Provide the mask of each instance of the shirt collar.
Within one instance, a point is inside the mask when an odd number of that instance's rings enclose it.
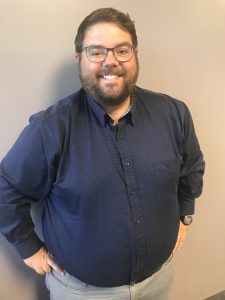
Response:
[[[96,116],[102,127],[105,127],[107,123],[108,122],[112,119],[110,117],[102,108],[94,99],[90,94],[86,92],[88,105],[92,109]],[[128,113],[121,118],[127,118],[128,122],[130,122],[130,124],[134,126],[135,120],[136,103],[135,94],[133,91],[132,96],[132,106]]]
[[[86,97],[88,105],[92,110],[96,116],[102,127],[106,126],[105,125],[105,114],[106,114],[104,110],[101,107],[94,99],[90,94],[86,92]]]

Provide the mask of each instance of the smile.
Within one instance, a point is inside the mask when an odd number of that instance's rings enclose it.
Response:
[[[97,78],[99,79],[110,80],[108,81],[113,80],[118,80],[116,79],[121,78],[125,76],[125,73],[121,71],[117,71],[111,72],[107,71],[109,72],[102,72],[97,74]]]
[[[118,75],[104,75],[102,78],[104,79],[111,80],[115,79],[119,77]]]

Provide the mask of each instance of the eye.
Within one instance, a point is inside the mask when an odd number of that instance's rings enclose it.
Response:
[[[130,48],[126,46],[121,46],[123,47],[119,47],[115,49],[115,51],[118,55],[123,56],[128,55],[126,54],[130,53]]]
[[[100,56],[105,55],[105,49],[103,48],[91,48],[87,50],[89,55],[89,56],[93,57],[97,57]]]

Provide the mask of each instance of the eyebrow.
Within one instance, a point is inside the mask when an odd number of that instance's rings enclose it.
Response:
[[[118,44],[111,48],[115,48],[123,46],[131,46],[133,45],[128,42],[125,42]],[[109,48],[107,47],[102,46],[104,45],[96,44],[91,44],[93,45],[89,45],[82,48],[86,48],[89,47],[100,48]]]

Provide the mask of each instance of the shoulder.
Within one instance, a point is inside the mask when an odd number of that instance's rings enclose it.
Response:
[[[182,101],[170,96],[166,94],[156,92],[138,87],[135,88],[136,99],[137,97],[137,102],[141,102],[145,107],[145,109],[147,109],[151,111],[151,112],[156,111],[157,111],[163,114],[163,113],[172,114],[185,116],[188,111],[189,111],[187,105]]]
[[[43,125],[58,122],[67,122],[72,112],[74,113],[79,110],[79,107],[82,103],[85,96],[85,93],[83,89],[80,89],[80,90],[58,101],[57,103],[50,106],[46,109],[42,111],[40,111],[30,116],[29,121],[31,123],[35,123],[41,125]]]
[[[138,87],[135,88],[135,93],[137,96],[137,97],[142,99],[146,104],[153,105],[158,105],[173,106],[173,105],[181,107],[187,105],[182,101],[177,99],[169,95],[153,91],[145,89]]]
[[[81,89],[73,94],[59,101],[55,104],[50,106],[45,110],[36,113],[32,115],[29,119],[29,124],[25,127],[20,136],[20,140],[32,142],[33,140],[40,141],[49,147],[56,144],[58,145],[57,147],[61,148],[64,142],[67,135],[70,131],[74,119],[78,116],[82,106],[84,105],[85,93],[83,89]]]

